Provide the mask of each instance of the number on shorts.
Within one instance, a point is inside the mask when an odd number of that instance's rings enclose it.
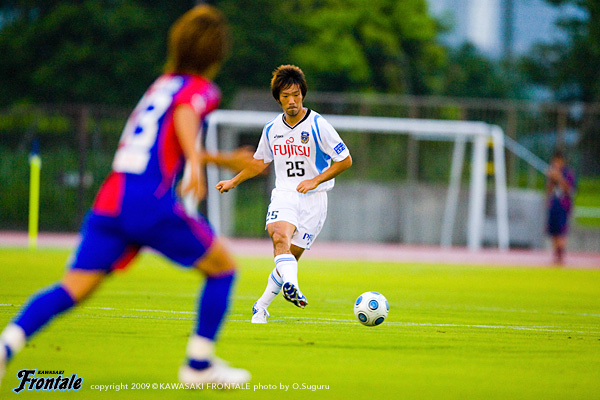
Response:
[[[274,210],[276,211],[271,211],[267,213],[266,220],[267,221],[271,221],[277,219],[278,215],[278,210]]]
[[[290,167],[287,170],[287,176],[290,177],[297,177],[295,176],[301,177],[305,175],[304,162],[305,161],[298,161],[294,162],[290,161],[286,161],[286,165]]]

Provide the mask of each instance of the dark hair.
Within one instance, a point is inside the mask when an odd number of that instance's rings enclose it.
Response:
[[[560,159],[561,160],[566,161],[566,157],[563,151],[559,149],[556,149],[553,153],[551,160],[556,160]]]
[[[271,92],[276,101],[279,102],[279,95],[281,91],[286,89],[293,85],[298,85],[302,94],[302,97],[305,98],[307,91],[307,85],[304,74],[299,67],[292,65],[281,65],[274,70],[271,81]]]
[[[168,39],[167,62],[165,69],[166,73],[189,74],[204,74],[213,65],[222,62],[229,50],[230,46],[229,29],[226,19],[220,11],[210,5],[201,5],[193,8],[184,14],[171,26]]]

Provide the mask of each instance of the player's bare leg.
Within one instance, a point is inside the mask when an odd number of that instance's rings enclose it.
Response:
[[[62,281],[62,285],[75,301],[77,304],[89,296],[95,291],[106,276],[105,272],[94,271],[78,270],[74,269],[67,272]]]
[[[562,265],[564,262],[564,258],[566,246],[566,237],[563,235],[559,236],[552,236],[553,254],[554,258],[553,260],[555,265]]]
[[[5,371],[6,365],[11,358],[22,349],[29,338],[40,329],[49,323],[53,317],[69,309],[92,293],[99,285],[105,277],[105,272],[74,270],[69,270],[62,281],[39,292],[31,297],[27,305],[23,307],[18,316],[5,328],[0,337],[0,382]]]
[[[305,249],[292,244],[290,247],[290,250],[292,254],[293,254],[298,262],[303,253]]]
[[[286,221],[279,221],[277,222],[269,223],[267,226],[268,233],[272,240],[273,244],[274,252],[274,256],[286,254],[291,254],[291,245],[292,236],[296,230],[296,226]]]
[[[187,384],[220,383],[240,384],[250,381],[250,373],[243,369],[230,367],[223,361],[217,358],[214,353],[216,336],[227,311],[230,291],[235,273],[235,263],[232,257],[221,242],[216,239],[205,256],[197,264],[195,268],[206,276],[206,281],[199,304],[198,318],[194,333],[190,337],[187,348],[187,363],[180,368],[179,375],[180,381]]]

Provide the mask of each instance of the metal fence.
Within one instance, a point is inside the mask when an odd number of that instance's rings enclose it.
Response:
[[[130,109],[92,105],[20,105],[0,111],[0,228],[18,229],[23,228],[23,221],[27,221],[28,185],[28,157],[32,147],[38,147],[42,157],[42,174],[40,223],[42,228],[51,230],[76,229],[90,204],[102,180],[110,169],[111,159]]]
[[[40,222],[42,229],[76,229],[102,180],[109,170],[113,154],[130,109],[97,105],[21,105],[0,111],[0,228],[21,228],[27,219],[28,177],[28,154],[35,140],[41,143],[42,163],[42,210]],[[556,147],[566,150],[572,164],[580,176],[600,178],[600,104],[578,104],[544,103],[522,101],[403,96],[380,94],[361,94],[308,92],[306,105],[323,114],[330,114],[482,121],[499,125],[507,135],[546,161]],[[507,176],[510,187],[540,186],[544,177],[509,152],[507,156]],[[241,91],[227,108],[233,109],[280,110],[268,91]],[[427,150],[417,142],[410,141],[401,144],[406,164],[403,169],[406,180],[419,181],[424,174],[414,162]],[[354,146],[359,151],[365,151],[370,146],[389,145],[373,139],[364,146]],[[382,160],[372,160],[374,170]],[[365,165],[363,171],[368,172],[370,165]]]
[[[600,104],[541,102],[515,100],[471,99],[463,98],[377,94],[308,92],[306,104],[323,114],[384,116],[392,117],[481,121],[500,126],[507,135],[542,159],[548,160],[555,149],[560,149],[566,152],[570,162],[581,176],[596,178],[600,176]],[[510,186],[536,186],[540,178],[533,167],[529,167],[513,155],[507,153],[508,163],[508,178]],[[248,108],[267,110],[277,109],[269,92],[249,90],[239,93],[233,104],[233,108],[241,109]]]

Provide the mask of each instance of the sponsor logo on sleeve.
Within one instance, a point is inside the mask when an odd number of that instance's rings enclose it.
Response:
[[[337,145],[336,145],[334,149],[335,151],[338,155],[342,153],[346,148],[346,147],[343,142],[341,142]]]

